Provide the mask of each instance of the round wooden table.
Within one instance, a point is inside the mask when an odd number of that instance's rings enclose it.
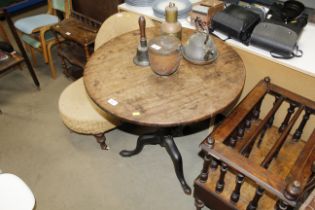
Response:
[[[237,99],[241,92],[245,81],[245,69],[242,60],[236,52],[222,41],[216,38],[212,37],[218,50],[219,54],[218,58],[213,63],[206,65],[193,65],[182,58],[178,71],[169,76],[159,76],[153,73],[150,67],[144,67],[136,66],[133,62],[139,40],[139,31],[137,30],[122,35],[111,40],[98,49],[92,56],[85,67],[84,76],[84,81],[86,89],[93,101],[103,109],[124,121],[136,124],[161,128],[190,124],[210,118],[223,111],[232,103]],[[139,136],[136,149],[132,151],[122,151],[120,155],[129,156],[139,153],[145,144],[159,144],[166,148],[174,163],[175,170],[178,178],[185,192],[189,194],[191,192],[189,187],[185,182],[182,170],[182,162],[180,154],[171,136],[163,134],[154,136]],[[160,34],[160,28],[150,28],[146,30],[148,40]],[[188,29],[183,29],[182,40],[184,44],[193,31]]]

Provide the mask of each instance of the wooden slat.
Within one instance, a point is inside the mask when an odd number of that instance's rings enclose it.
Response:
[[[314,160],[315,162],[315,129],[314,129],[311,136],[310,137],[306,143],[298,158],[293,166],[290,171],[286,179],[287,182],[291,182],[295,180],[299,180],[302,185],[302,188],[306,183],[308,179],[308,178],[311,174],[311,166],[313,162]]]
[[[261,99],[267,92],[267,83],[263,80],[261,80],[255,87],[246,97],[229,116],[229,120],[224,121],[213,131],[211,135],[216,141],[220,141],[223,142],[236,128],[239,124],[239,123],[243,121],[247,115]]]
[[[283,88],[274,84],[270,83],[269,87],[271,91],[282,95],[290,99],[291,100],[295,101],[308,107],[312,109],[313,113],[315,112],[315,101],[313,101],[297,94]]]
[[[259,125],[253,132],[249,137],[248,139],[244,139],[242,148],[241,146],[239,152],[242,154],[254,143],[254,142],[260,133],[262,129],[263,129],[265,125],[275,113],[279,108],[281,105],[284,99],[282,98],[280,98],[273,107],[268,113],[265,118],[261,121]]]
[[[210,149],[206,144],[201,144],[201,148],[217,159],[222,161],[226,163],[230,167],[241,173],[256,183],[267,191],[273,194],[282,200],[295,207],[295,201],[291,201],[285,198],[283,194],[286,186],[286,182],[279,177],[273,173],[259,166],[248,159],[242,156],[236,151],[220,142],[216,142],[214,148]]]
[[[300,115],[303,110],[303,107],[300,107],[293,117],[292,119],[279,138],[268,153],[264,160],[262,161],[261,166],[267,169],[271,161],[275,155],[281,148],[294,125]]]

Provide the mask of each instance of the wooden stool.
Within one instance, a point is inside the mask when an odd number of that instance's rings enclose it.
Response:
[[[268,77],[257,85],[228,117],[202,142],[201,147],[205,153],[203,169],[199,177],[195,181],[194,188],[195,206],[200,210],[204,205],[212,209],[221,210],[230,210],[243,209],[250,210],[259,209],[263,210],[276,209],[283,210],[298,207],[303,203],[315,186],[315,128],[306,143],[300,140],[304,128],[307,124],[309,118],[315,115],[315,102],[305,98],[271,83]],[[275,127],[279,113],[282,109],[287,110],[284,119],[279,119],[279,128]],[[260,111],[262,106],[268,107],[266,114]]]
[[[83,79],[81,78],[68,86],[62,93],[59,99],[59,109],[60,115],[65,125],[71,130],[81,134],[87,134],[94,135],[97,141],[100,145],[102,149],[109,149],[106,143],[105,133],[110,130],[116,128],[119,124],[118,120],[113,118],[108,114],[103,111],[95,105],[87,94],[83,83]]]

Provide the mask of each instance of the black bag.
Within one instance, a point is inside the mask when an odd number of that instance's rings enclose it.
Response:
[[[250,45],[253,45],[269,51],[273,57],[282,58],[291,58],[296,56],[300,56],[301,54],[297,47],[298,34],[293,30],[287,27],[277,24],[269,22],[262,22],[257,25],[252,33],[250,41]]]
[[[225,34],[230,38],[233,38],[240,41],[245,44],[248,44],[248,40],[255,26],[261,21],[260,16],[256,13],[245,8],[237,5],[231,5],[222,11],[215,14],[213,18],[212,17],[211,29],[221,32]]]
[[[290,5],[295,1],[287,1],[282,5],[278,4],[274,4],[269,13],[265,22],[259,23],[255,28],[251,36],[250,41],[250,45],[253,45],[269,51],[272,57],[287,59],[294,57],[301,57],[303,53],[298,47],[297,42],[300,35],[304,27],[307,23],[308,16],[300,11],[296,12],[297,17],[293,18],[288,12],[289,11],[285,5]],[[295,13],[291,11],[291,14]]]

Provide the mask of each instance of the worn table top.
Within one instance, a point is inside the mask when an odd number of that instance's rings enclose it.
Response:
[[[88,93],[95,103],[108,112],[121,119],[132,123],[149,126],[164,127],[194,123],[211,117],[221,112],[237,98],[241,92],[245,79],[245,69],[242,60],[232,48],[226,45],[223,41],[213,38],[218,49],[219,55],[216,61],[210,64],[201,66],[192,64],[182,59],[178,70],[173,75],[164,77],[154,74],[149,67],[141,67],[134,65],[133,60],[139,40],[139,30],[122,35],[106,43],[95,52],[87,63],[84,74],[84,82]],[[147,30],[147,36],[148,40],[160,34],[159,28],[151,28]],[[194,31],[188,29],[183,29],[183,44]]]

